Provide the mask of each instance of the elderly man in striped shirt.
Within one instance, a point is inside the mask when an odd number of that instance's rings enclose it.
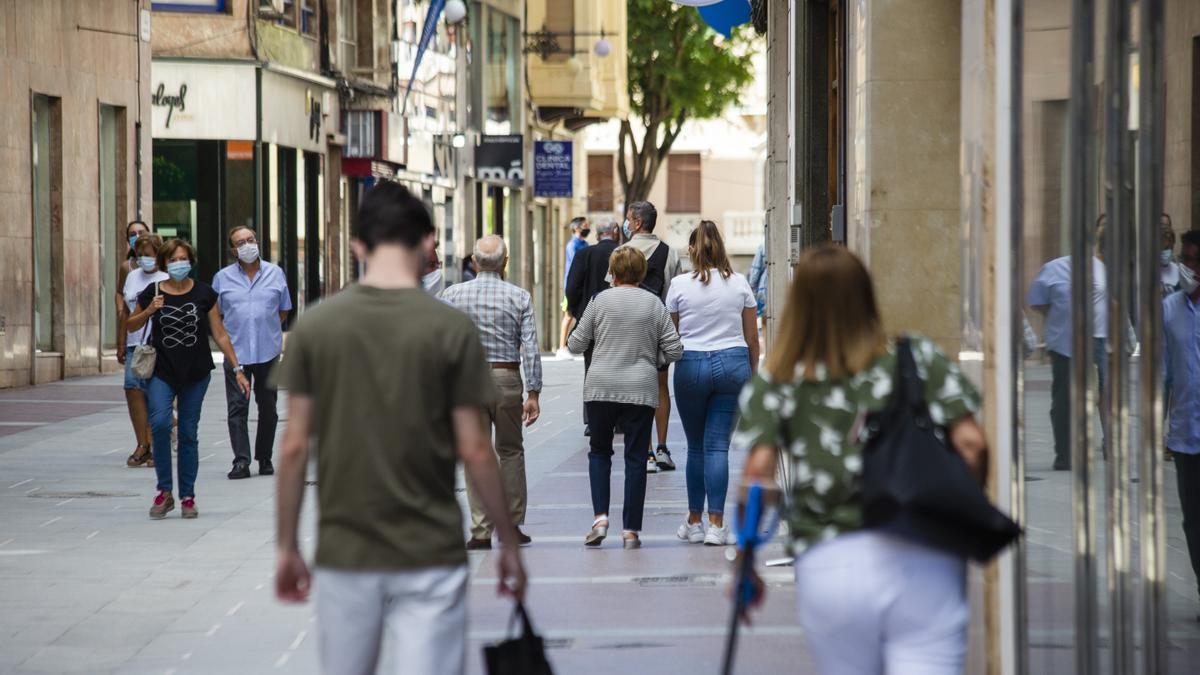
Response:
[[[501,274],[508,262],[506,246],[502,238],[493,235],[481,238],[475,245],[474,258],[480,271],[476,279],[449,287],[441,295],[442,299],[470,316],[478,328],[487,361],[491,364],[493,378],[501,394],[500,400],[486,410],[485,421],[495,433],[495,446],[513,521],[517,526],[521,545],[528,545],[532,539],[519,529],[526,515],[527,495],[522,426],[532,425],[540,415],[539,397],[542,386],[542,368],[530,293],[502,279]],[[468,482],[468,496],[472,514],[471,537],[466,546],[469,551],[491,549],[493,525],[487,518],[472,487]]]

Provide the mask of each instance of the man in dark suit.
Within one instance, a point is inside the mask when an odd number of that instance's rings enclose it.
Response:
[[[618,247],[619,229],[617,223],[609,221],[597,226],[597,243],[577,252],[569,269],[564,293],[567,299],[568,313],[577,319],[581,318],[587,306],[596,295],[610,286],[605,279],[608,273],[609,259],[613,251]],[[592,352],[590,348],[584,353],[585,373],[590,366]],[[584,411],[585,435],[590,435],[585,407]]]

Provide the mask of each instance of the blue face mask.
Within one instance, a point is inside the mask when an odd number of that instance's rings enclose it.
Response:
[[[139,235],[135,234],[129,236],[129,244],[130,248],[134,248],[135,245]]]
[[[622,230],[625,237],[627,239],[631,238],[632,236],[630,228],[630,224],[627,218],[622,225]]]
[[[167,265],[167,272],[171,278],[177,281],[181,281],[187,277],[190,273],[192,266],[189,261],[177,261],[171,262]]]
[[[139,266],[141,270],[147,273],[154,271],[156,267],[156,258],[153,256],[139,256],[137,260]]]

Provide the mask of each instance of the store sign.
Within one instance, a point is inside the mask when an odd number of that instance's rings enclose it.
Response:
[[[571,197],[573,193],[573,145],[571,141],[536,141],[534,146],[535,196],[542,197]]]
[[[523,135],[500,135],[494,136],[484,135],[476,151],[476,168],[477,176],[480,180],[499,181],[513,183],[523,183],[525,178],[523,163]]]
[[[153,139],[222,140],[254,140],[256,133],[254,65],[219,63],[196,63],[154,60],[152,67],[150,106]]]
[[[311,81],[285,73],[265,69],[262,76],[263,133],[264,141],[312,152],[323,153],[325,149],[325,136],[326,112],[332,108],[325,100],[333,91]]]

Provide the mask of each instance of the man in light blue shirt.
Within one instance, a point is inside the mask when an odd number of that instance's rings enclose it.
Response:
[[[1179,266],[1180,290],[1166,297],[1163,302],[1164,356],[1164,375],[1170,392],[1168,429],[1166,443],[1167,449],[1174,455],[1177,485],[1183,519],[1183,527],[1193,571],[1200,583],[1200,307],[1200,231],[1192,230],[1183,235]]]
[[[1026,302],[1045,316],[1044,335],[1052,366],[1051,406],[1050,415],[1054,438],[1055,459],[1053,465],[1054,470],[1068,470],[1070,466],[1070,414],[1072,339],[1072,258],[1066,255],[1046,263],[1040,270],[1027,294]],[[1094,318],[1092,335],[1094,342],[1093,356],[1103,400],[1107,371],[1107,344],[1108,314],[1105,266],[1103,262],[1104,228],[1101,223],[1096,230],[1096,248],[1092,263],[1092,299]],[[1106,429],[1106,416],[1103,403],[1101,409],[1102,426]]]
[[[237,388],[236,372],[241,371],[251,382],[259,412],[253,458],[259,462],[259,475],[272,475],[274,471],[272,461],[273,447],[278,418],[276,389],[270,384],[270,374],[282,350],[282,329],[292,305],[284,271],[278,266],[261,259],[255,232],[248,227],[237,227],[230,231],[228,239],[231,251],[238,261],[222,269],[215,275],[212,286],[219,296],[219,308],[240,364],[236,370],[225,364],[228,427],[234,456],[230,479],[249,478],[251,461],[248,425],[249,399]]]

